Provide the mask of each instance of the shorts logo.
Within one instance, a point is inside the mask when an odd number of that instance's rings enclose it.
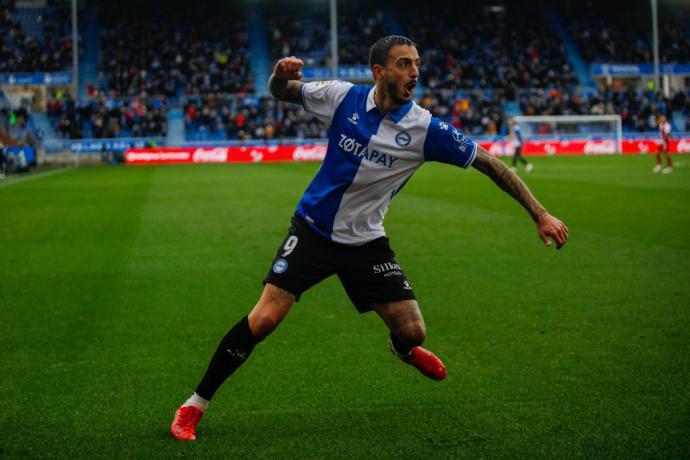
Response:
[[[288,263],[285,259],[279,258],[281,259],[276,260],[272,268],[273,272],[277,273],[278,274],[284,273],[288,268]]]
[[[372,268],[374,274],[381,274],[385,277],[396,276],[403,276],[401,268],[397,263],[389,262],[384,262],[386,263],[374,265]]]
[[[403,289],[410,290],[412,290],[412,288],[408,280],[405,280],[403,284]]]
[[[409,133],[405,131],[401,131],[396,135],[395,139],[397,144],[402,147],[405,147],[409,145],[411,141],[411,137]]]

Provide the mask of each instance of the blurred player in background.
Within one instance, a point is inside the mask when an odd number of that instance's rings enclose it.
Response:
[[[5,148],[4,144],[0,141],[0,180],[4,180],[6,176],[7,162],[5,154]]]
[[[652,172],[657,173],[661,172],[664,174],[672,173],[672,163],[669,149],[669,145],[671,129],[671,125],[665,116],[661,115],[658,119],[658,124],[661,140],[656,156],[656,161],[657,163]],[[667,168],[662,169],[662,161],[661,157],[662,153],[665,154],[667,164]]]
[[[431,379],[442,380],[447,376],[445,366],[435,355],[421,346],[426,337],[425,324],[411,285],[397,261],[383,227],[383,219],[391,200],[425,161],[437,161],[465,168],[472,166],[488,176],[527,210],[535,223],[538,234],[548,247],[554,239],[558,249],[566,243],[569,231],[562,222],[548,213],[519,178],[508,167],[451,126],[414,103],[412,96],[419,77],[420,60],[415,44],[404,36],[389,36],[379,40],[370,48],[369,63],[375,82],[373,87],[355,85],[341,81],[301,82],[303,61],[293,56],[278,60],[269,82],[270,92],[279,100],[299,104],[330,126],[326,158],[298,204],[288,233],[279,248],[264,282],[263,293],[251,312],[237,323],[220,342],[196,391],[178,409],[171,427],[172,436],[182,440],[196,440],[196,427],[211,398],[226,379],[246,361],[255,347],[277,327],[303,292],[331,275],[337,275],[350,299],[359,312],[376,311],[390,330],[389,347],[393,354]]]
[[[521,130],[519,124],[513,119],[510,124],[511,128],[514,147],[514,153],[512,163],[512,168],[513,172],[517,172],[517,163],[519,162],[526,166],[526,172],[531,172],[534,166],[526,160],[522,155],[523,140]]]

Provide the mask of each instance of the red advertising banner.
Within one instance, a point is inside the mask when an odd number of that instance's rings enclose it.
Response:
[[[326,144],[315,144],[302,146],[288,145],[276,146],[232,147],[210,147],[158,148],[128,149],[125,154],[125,160],[127,164],[168,164],[191,163],[241,163],[264,162],[322,161],[326,152]]]
[[[326,152],[326,144],[305,145],[258,146],[246,147],[201,147],[128,149],[125,154],[126,164],[226,163],[279,162],[308,161],[322,161]],[[616,143],[612,140],[574,140],[570,141],[528,141],[523,144],[523,155],[559,155],[582,154],[593,155],[618,153]],[[644,139],[623,139],[622,148],[624,154],[656,153],[660,146],[659,139],[648,138]],[[480,142],[481,146],[496,156],[512,156],[514,151],[514,145],[507,141],[498,141],[494,142]],[[673,153],[690,153],[690,137],[670,140],[669,150]]]
[[[552,155],[585,154],[590,155],[619,153],[615,140],[573,140],[571,141],[529,141],[524,143],[522,154],[527,155]],[[652,138],[644,139],[622,139],[622,154],[656,153],[660,147],[660,140]],[[511,142],[503,141],[480,143],[480,145],[491,153],[498,156],[513,156],[514,146]],[[690,153],[690,138],[671,139],[668,150],[672,153]]]

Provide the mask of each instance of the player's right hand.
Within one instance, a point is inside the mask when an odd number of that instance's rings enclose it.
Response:
[[[565,224],[561,221],[547,212],[544,212],[539,218],[537,225],[537,229],[539,236],[543,241],[546,247],[551,247],[551,242],[549,238],[553,239],[556,243],[556,248],[560,250],[567,241],[569,236],[569,230]]]
[[[299,80],[304,76],[300,69],[304,66],[304,62],[300,59],[294,56],[279,59],[274,68],[274,74],[276,78],[283,80]]]

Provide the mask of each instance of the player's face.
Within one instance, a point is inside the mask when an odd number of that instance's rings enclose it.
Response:
[[[405,45],[396,45],[390,49],[388,61],[381,73],[383,79],[384,87],[391,101],[401,105],[406,104],[412,97],[419,75],[420,58],[416,47]]]

